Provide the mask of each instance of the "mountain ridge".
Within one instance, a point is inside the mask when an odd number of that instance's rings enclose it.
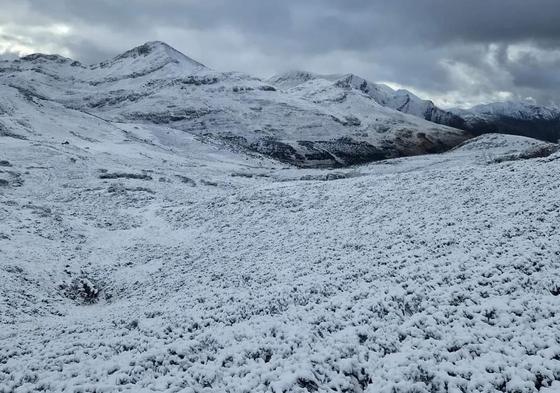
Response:
[[[461,128],[467,130],[476,135],[480,135],[484,133],[503,133],[531,137],[539,139],[544,141],[556,143],[560,140],[560,109],[555,106],[542,106],[520,101],[508,101],[477,105],[468,109],[452,109],[452,112],[463,118],[464,124]]]
[[[446,109],[439,108],[430,100],[422,99],[406,89],[399,89],[395,90],[384,84],[372,82],[355,74],[328,74],[324,75],[300,70],[294,70],[278,74],[268,79],[270,83],[275,84],[282,88],[291,89],[310,80],[321,79],[332,82],[340,87],[359,90],[370,96],[381,105],[436,123],[464,130],[476,135],[480,135],[488,133],[501,133],[531,137],[554,143],[560,139],[560,108],[553,106],[542,106],[521,102],[499,102],[477,105],[467,109],[454,108]]]
[[[344,166],[400,156],[441,152],[447,150],[471,136],[467,132],[435,124],[379,104],[361,91],[331,84],[327,86],[310,86],[306,92],[282,92],[266,81],[239,73],[214,71],[191,59],[165,44],[155,41],[138,46],[111,59],[88,67],[65,61],[60,64],[55,57],[49,61],[30,64],[25,62],[1,63],[0,68],[0,82],[43,98],[55,101],[73,109],[90,113],[112,122],[132,122],[164,124],[190,134],[204,137],[235,149],[262,154],[297,166]]]
[[[381,105],[389,107],[398,111],[416,116],[435,123],[455,127],[461,125],[462,121],[454,114],[439,108],[430,100],[423,100],[409,91],[404,89],[395,90],[384,84],[372,82],[353,73],[341,74],[331,74],[323,75],[305,71],[294,70],[276,75],[268,79],[269,83],[276,84],[282,87],[294,87],[308,80],[315,79],[324,79],[332,82],[338,86],[344,88],[351,88],[359,90],[368,95]]]
[[[97,64],[86,66],[74,60],[57,55],[33,54],[17,60],[0,62],[0,82],[42,99],[52,100],[73,109],[93,114],[108,121],[164,124],[229,148],[256,153],[299,166],[346,166],[402,156],[443,152],[474,136],[490,133],[507,133],[532,137],[555,143],[560,136],[560,115],[557,111],[508,103],[477,106],[469,110],[442,110],[429,100],[424,100],[405,89],[395,90],[386,85],[373,82],[351,73],[322,75],[307,71],[294,70],[263,80],[240,73],[214,71],[161,41],[150,41]]]
[[[558,108],[535,105],[521,102],[500,102],[477,105],[467,109],[452,108],[447,110],[440,108],[430,100],[422,99],[406,89],[394,89],[384,84],[372,82],[355,74],[321,74],[300,70],[291,70],[263,80],[265,82],[285,90],[314,79],[328,80],[342,88],[351,88],[359,90],[373,98],[379,104],[435,123],[463,130],[475,135],[481,135],[487,133],[506,133],[537,138],[554,143],[560,139],[560,112]],[[161,78],[172,78],[213,72],[208,67],[161,41],[149,41],[102,62],[86,66],[77,61],[62,56],[36,53],[22,57],[20,61],[43,64],[67,64],[73,66],[73,73],[81,74],[75,70],[79,68],[98,70],[111,69],[103,75],[101,71],[92,83],[100,83],[113,82],[120,79],[138,78],[150,74],[159,73]]]

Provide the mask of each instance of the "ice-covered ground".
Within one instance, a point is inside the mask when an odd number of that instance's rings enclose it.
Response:
[[[560,392],[560,342],[560,155],[529,159],[549,145],[518,137],[487,135],[446,154],[398,159],[336,171],[294,169],[266,159],[229,152],[175,130],[162,127],[108,122],[83,114],[56,110],[43,102],[43,116],[34,115],[11,124],[10,132],[35,131],[26,139],[2,136],[0,151],[0,392],[68,391],[73,392],[154,391],[197,392]],[[77,116],[81,118],[74,129],[66,124]]]

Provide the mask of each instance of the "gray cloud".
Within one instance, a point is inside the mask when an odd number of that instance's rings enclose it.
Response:
[[[390,2],[381,0],[197,0],[137,0],[124,2],[115,0],[52,0],[47,2],[40,0],[0,0],[0,51],[59,50],[87,63],[99,61],[148,40],[162,39],[192,57],[218,69],[235,69],[262,76],[294,68],[309,69],[320,72],[353,72],[376,81],[385,81],[404,86],[447,105],[463,105],[506,98],[519,99],[530,97],[542,103],[560,102],[560,3],[556,0],[394,0]]]

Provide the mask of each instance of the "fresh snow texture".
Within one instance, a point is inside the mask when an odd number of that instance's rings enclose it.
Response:
[[[283,169],[276,164],[215,150],[167,129],[122,125],[122,131],[106,129],[89,128],[89,137],[67,135],[62,139],[37,143],[13,138],[2,146],[2,174],[9,184],[2,187],[0,235],[1,308],[0,391],[167,391],[252,392],[259,391],[442,392],[446,391],[533,392],[560,379],[558,256],[559,248],[558,158],[495,161],[513,150],[495,141],[484,151],[463,147],[443,155],[393,160],[342,172]],[[113,137],[100,140],[110,130]]]
[[[560,385],[560,231],[560,156],[557,145],[522,137],[485,134],[443,154],[392,159],[349,168],[303,169],[226,145],[210,137],[151,122],[117,119],[119,102],[92,113],[59,100],[43,98],[22,88],[23,75],[19,85],[0,84],[0,370],[0,392],[388,392],[557,392]],[[310,79],[294,89],[292,98],[333,110],[337,88]],[[56,57],[57,67],[81,67]],[[360,106],[361,98],[349,95],[349,103]],[[133,84],[130,78],[107,83]]]

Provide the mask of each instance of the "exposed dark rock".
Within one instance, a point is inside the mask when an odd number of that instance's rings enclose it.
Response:
[[[142,112],[135,112],[124,115],[126,118],[132,120],[137,120],[146,121],[157,124],[167,124],[175,122],[193,120],[213,113],[213,111],[206,109],[196,109],[186,108],[181,110],[161,112],[150,112],[146,113]]]
[[[303,162],[306,158],[304,156],[300,155],[294,147],[286,143],[275,140],[271,138],[263,138],[250,145],[250,149],[269,156],[278,160],[286,162],[293,163]]]
[[[0,122],[0,137],[8,137],[16,139],[25,140],[27,140],[27,137],[12,132],[8,130],[9,129]]]
[[[48,100],[48,98],[40,94],[35,91],[19,86],[14,85],[10,85],[10,87],[15,88],[26,100],[30,102],[35,103],[35,99],[46,100]]]
[[[152,177],[148,175],[144,174],[126,173],[118,172],[116,173],[103,173],[99,175],[100,180],[101,179],[111,179],[126,178],[130,179],[147,180],[152,180]]]
[[[202,179],[201,178],[200,183],[203,185],[216,187],[217,185],[218,187],[218,183],[215,182]]]
[[[305,175],[300,178],[300,180],[309,181],[307,180],[324,181],[328,181],[344,179],[355,177],[358,176],[354,173],[332,172],[328,172],[330,173],[315,175]]]
[[[548,144],[550,145],[539,146],[520,153],[506,155],[493,160],[494,163],[498,163],[510,161],[524,160],[528,159],[549,157],[549,156],[560,151],[560,145],[552,144]]]
[[[99,108],[107,106],[115,105],[120,103],[128,101],[133,102],[140,100],[142,98],[146,97],[146,94],[134,93],[126,92],[111,92],[111,94],[117,94],[121,93],[123,95],[114,95],[100,99],[94,101],[94,97],[87,97],[84,99],[87,103],[88,107],[93,108]]]
[[[214,84],[218,82],[218,78],[216,77],[202,76],[189,76],[187,77],[179,80],[180,83],[187,85],[197,85],[195,86],[204,85],[209,85]]]
[[[151,189],[144,187],[124,187],[123,185],[119,184],[117,185],[113,185],[109,187],[108,187],[107,191],[110,193],[117,194],[125,194],[128,192],[145,192],[151,194],[156,194],[154,193],[156,192]]]
[[[36,54],[31,54],[20,58],[21,61],[49,61],[59,63],[65,63],[71,61],[71,60],[63,57],[59,55],[54,55],[38,53],[34,53]]]
[[[250,173],[240,172],[235,172],[230,174],[231,177],[236,177],[253,178],[254,176],[254,175]]]
[[[175,175],[177,178],[181,180],[181,182],[186,184],[192,187],[194,187],[196,186],[196,182],[192,179],[186,176],[180,175]]]
[[[233,88],[232,86],[232,91],[238,93],[238,92],[242,92],[253,91],[254,89],[254,88],[246,86],[234,86]]]
[[[350,116],[345,116],[346,124],[344,125],[353,126],[359,126],[361,125],[361,121],[357,117],[349,115]]]
[[[331,141],[298,141],[299,144],[306,147],[311,153],[305,155],[306,159],[312,161],[331,161],[333,166],[346,166],[381,160],[392,157],[392,153],[381,149],[363,141],[356,141],[347,137]]]

